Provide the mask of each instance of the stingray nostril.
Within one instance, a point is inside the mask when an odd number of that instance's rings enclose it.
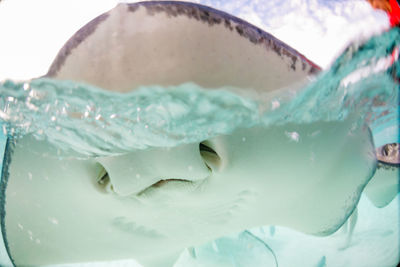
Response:
[[[217,152],[213,149],[211,144],[209,142],[205,141],[204,141],[200,143],[199,146],[200,153],[205,163],[210,170],[214,170],[220,166],[220,160],[221,160]]]
[[[205,142],[200,143],[199,146],[200,152],[206,152],[216,154],[214,155],[218,156],[215,150],[211,148],[209,144],[207,144],[209,143],[205,141]]]
[[[109,182],[109,178],[108,174],[104,168],[102,168],[98,176],[97,183],[100,185],[104,185]]]
[[[109,175],[106,169],[100,164],[98,164],[99,170],[98,174],[96,178],[96,186],[98,190],[104,193],[109,193],[114,192],[112,183],[111,183]]]

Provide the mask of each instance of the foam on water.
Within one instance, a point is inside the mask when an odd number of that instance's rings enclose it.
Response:
[[[360,123],[367,122],[375,133],[397,122],[398,86],[393,80],[390,69],[400,71],[399,61],[390,66],[390,53],[400,42],[400,33],[397,28],[369,40],[363,45],[351,44],[331,67],[305,88],[286,88],[263,95],[254,95],[235,88],[202,88],[190,82],[181,85],[164,88],[159,86],[140,87],[128,94],[124,94],[107,91],[85,84],[47,79],[36,79],[23,83],[14,82],[10,80],[0,83],[0,118],[3,123],[3,132],[8,136],[17,138],[29,133],[40,139],[46,139],[58,147],[62,151],[74,150],[83,156],[93,156],[119,154],[135,149],[143,149],[150,146],[174,146],[184,143],[198,142],[220,134],[228,134],[238,127],[249,127],[259,124],[267,126],[280,125],[291,122],[302,123],[343,120],[350,115],[358,117],[356,121]]]
[[[66,81],[59,81],[44,79],[31,81],[27,90],[23,90],[23,84],[16,84],[9,81],[3,84],[3,90],[13,94],[5,99],[6,112],[3,117],[10,117],[5,121],[13,122],[5,129],[11,134],[22,135],[26,133],[32,133],[38,138],[46,138],[54,144],[63,149],[71,148],[85,155],[105,155],[154,146],[171,146],[205,139],[213,135],[225,133],[238,126],[249,126],[258,121],[257,103],[240,97],[226,91],[207,91],[190,82],[176,87],[164,88],[156,86],[150,87],[143,87],[128,94],[114,93],[90,86]]]

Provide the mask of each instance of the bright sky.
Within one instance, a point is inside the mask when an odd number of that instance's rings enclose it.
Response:
[[[388,27],[388,20],[383,12],[375,11],[363,0],[258,0],[195,0],[194,2],[205,4],[238,16],[250,22],[271,33],[297,50],[322,67],[326,67],[351,39],[363,38]],[[48,68],[58,51],[71,35],[91,19],[115,6],[119,2],[128,2],[119,0],[3,0],[0,5],[0,81],[7,78],[18,79],[27,79],[37,77],[46,73]]]

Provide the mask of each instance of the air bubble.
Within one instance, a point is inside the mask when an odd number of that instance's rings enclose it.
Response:
[[[23,89],[26,91],[30,89],[30,84],[28,83],[24,83],[23,85]]]
[[[55,225],[58,225],[59,223],[59,222],[56,218],[52,217],[50,217],[48,218],[49,222],[50,222]]]
[[[280,106],[280,102],[277,100],[273,100],[272,103],[272,110],[278,109]]]
[[[300,138],[300,134],[294,131],[295,132],[291,132],[285,131],[286,136],[290,138],[292,140],[296,142],[299,142]]]

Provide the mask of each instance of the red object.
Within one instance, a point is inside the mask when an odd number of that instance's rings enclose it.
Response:
[[[390,65],[394,64],[395,60],[396,62],[399,57],[399,47],[395,47],[393,50],[390,59],[391,57],[390,61]]]
[[[388,12],[389,17],[390,21],[390,23],[392,27],[397,26],[400,24],[400,7],[397,1],[398,0],[390,0],[391,10],[391,12]]]

